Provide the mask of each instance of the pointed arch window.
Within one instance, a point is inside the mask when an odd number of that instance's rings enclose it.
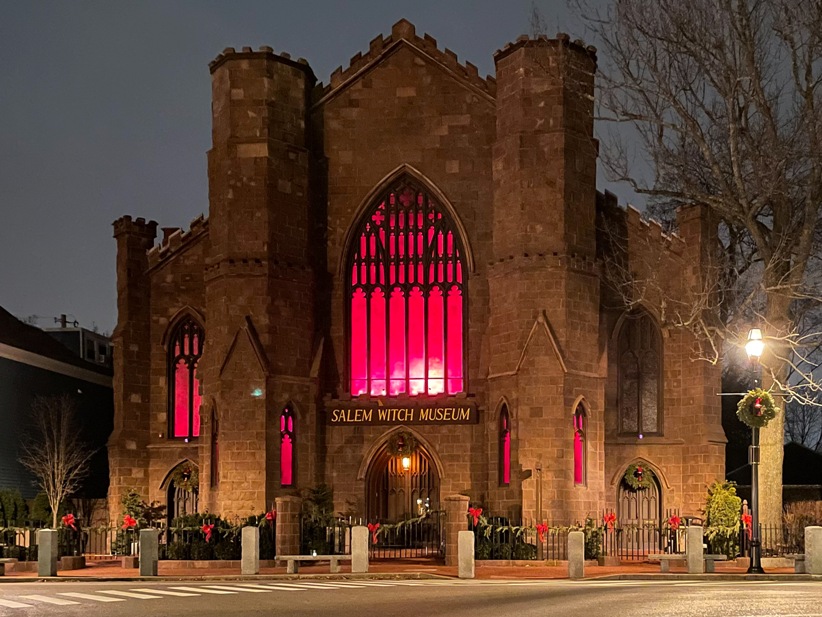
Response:
[[[193,318],[187,317],[176,325],[169,339],[168,349],[169,397],[169,435],[173,438],[188,440],[200,436],[200,382],[197,376],[197,369],[202,353],[204,342],[204,330]]]
[[[347,264],[349,324],[349,386],[352,396],[408,396],[454,394],[465,391],[465,367],[466,267],[460,239],[446,211],[428,192],[406,179],[399,182],[376,199],[375,204],[359,225]]]
[[[211,457],[210,480],[210,486],[213,488],[219,485],[219,420],[216,411],[212,411],[211,418]]]
[[[509,486],[511,474],[511,428],[510,417],[507,405],[503,404],[500,410],[499,419],[499,482],[500,486]]]
[[[573,418],[574,432],[574,482],[575,486],[584,486],[586,483],[587,463],[586,458],[587,454],[586,441],[586,414],[583,406],[580,402],[575,409]]]
[[[280,482],[282,487],[289,487],[294,486],[294,454],[295,432],[295,420],[293,408],[290,403],[283,408],[280,418],[281,449],[280,450]]]
[[[652,318],[646,312],[636,312],[628,315],[620,331],[618,340],[619,426],[620,433],[634,435],[662,434],[661,414],[662,388],[661,377],[662,339],[658,328]]]

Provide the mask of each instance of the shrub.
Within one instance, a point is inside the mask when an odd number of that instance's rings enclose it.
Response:
[[[23,526],[28,518],[28,506],[18,490],[0,490],[0,526],[4,527]]]
[[[513,559],[522,560],[532,560],[537,558],[537,548],[535,545],[522,542],[514,545],[513,550]]]
[[[584,555],[584,559],[594,560],[599,558],[601,554],[601,547],[603,531],[591,517],[587,517],[583,531],[585,532]]]
[[[714,554],[724,554],[730,559],[735,558],[738,553],[738,542],[740,526],[741,508],[741,500],[736,494],[735,483],[726,481],[716,481],[709,487],[705,510],[706,526],[705,534],[708,540],[709,551]]]
[[[808,526],[818,525],[822,525],[822,501],[802,501],[786,505],[783,515],[783,519],[784,527],[789,539],[796,544],[798,552],[804,552],[804,528]]]
[[[195,540],[191,542],[190,549],[191,559],[196,560],[211,560],[215,558],[213,544],[207,543],[203,540]]]
[[[190,545],[182,541],[174,541],[167,545],[167,558],[171,560],[186,560],[191,559]]]

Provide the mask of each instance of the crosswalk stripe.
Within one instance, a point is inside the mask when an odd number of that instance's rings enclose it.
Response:
[[[111,595],[122,596],[127,598],[138,599],[162,599],[157,595],[148,595],[144,593],[137,593],[128,591],[112,590],[99,590],[98,593],[111,594]]]
[[[366,586],[360,583],[334,582],[323,581],[322,586],[340,589],[347,588],[361,588]]]
[[[70,600],[40,595],[25,595],[20,597],[27,599],[45,603],[63,606],[70,605],[76,605],[80,603]]]
[[[194,593],[180,592],[176,591],[172,591],[164,589],[159,589],[137,588],[130,591],[138,592],[142,592],[162,595],[178,597],[194,597],[199,594]]]
[[[305,591],[306,589],[301,587],[289,586],[284,585],[266,584],[266,587],[277,590],[294,591]]]
[[[225,591],[221,590],[211,589],[200,587],[187,587],[177,586],[170,589],[199,593],[205,593],[219,595],[224,595],[237,593],[233,591]]]
[[[333,586],[325,584],[314,583],[304,584],[298,584],[294,583],[294,584],[289,583],[289,585],[302,588],[309,589],[337,589],[338,587]]]
[[[254,584],[242,583],[238,583],[237,586],[239,587],[255,589],[261,589],[267,591],[271,591],[278,588],[274,586]],[[297,589],[292,589],[284,587],[278,589],[297,591]]]
[[[205,588],[210,589],[228,591],[235,592],[240,591],[244,592],[257,593],[266,593],[272,591],[267,589],[265,590],[254,589],[244,588],[236,586],[224,586],[210,585]]]
[[[89,594],[74,592],[58,592],[58,595],[81,599],[90,600],[100,602],[117,602],[126,601],[122,598],[115,598],[104,596],[97,596]]]
[[[0,605],[9,608],[32,608],[32,605],[13,601],[9,600],[4,600],[0,599]]]

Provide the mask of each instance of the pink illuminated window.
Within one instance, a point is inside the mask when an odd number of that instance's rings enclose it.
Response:
[[[203,329],[192,318],[186,318],[176,326],[169,340],[168,351],[169,381],[169,434],[171,438],[191,439],[199,436],[200,426],[200,384],[196,374],[198,363],[202,354],[204,339]]]
[[[383,194],[361,223],[348,264],[348,290],[350,323],[349,360],[350,389],[353,396],[403,396],[456,394],[465,390],[465,268],[460,240],[442,207],[426,192],[406,181]]]
[[[280,471],[281,487],[287,487],[294,486],[294,452],[295,430],[295,420],[292,406],[289,404],[284,407],[281,414],[280,419],[281,448],[280,453]]]
[[[586,443],[585,432],[586,428],[585,423],[586,418],[585,411],[582,405],[578,405],[573,415],[574,433],[574,484],[584,486],[586,482],[585,474],[586,472]]]
[[[510,483],[511,469],[511,429],[509,412],[507,406],[504,403],[500,411],[499,420],[499,482],[501,486],[508,486]]]

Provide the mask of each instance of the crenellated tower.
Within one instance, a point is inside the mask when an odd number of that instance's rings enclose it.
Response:
[[[596,51],[561,34],[555,39],[522,37],[495,54],[497,85],[496,139],[493,152],[493,260],[489,265],[490,311],[490,404],[507,399],[515,411],[513,467],[510,488],[491,489],[501,504],[514,508],[521,502],[524,515],[555,520],[571,520],[594,508],[601,495],[603,458],[602,445],[602,381],[599,364],[599,279],[596,266],[595,199],[596,144],[593,138],[593,94]],[[587,466],[585,482],[575,487],[573,462],[574,410],[579,401],[587,410]]]
[[[151,323],[151,287],[148,272],[148,252],[152,247],[156,238],[157,222],[124,216],[113,223],[117,249],[116,265],[118,320],[112,339],[114,350],[114,428],[108,443],[110,478],[108,500],[110,515],[114,521],[120,514],[120,499],[125,489],[134,488],[144,495],[149,493],[148,479],[149,455],[146,446],[149,442],[151,355],[150,327]]]
[[[314,277],[309,256],[310,209],[308,140],[306,114],[315,77],[308,65],[263,47],[259,51],[226,49],[210,66],[212,78],[213,145],[208,154],[210,213],[210,250],[205,263],[207,340],[202,363],[204,395],[212,406],[219,426],[218,482],[209,488],[206,507],[218,512],[246,514],[266,509],[281,490],[279,471],[279,413],[290,400],[302,416],[303,443],[309,442],[312,431],[308,423],[309,373],[314,344]],[[295,468],[299,475],[311,473],[302,457]]]

